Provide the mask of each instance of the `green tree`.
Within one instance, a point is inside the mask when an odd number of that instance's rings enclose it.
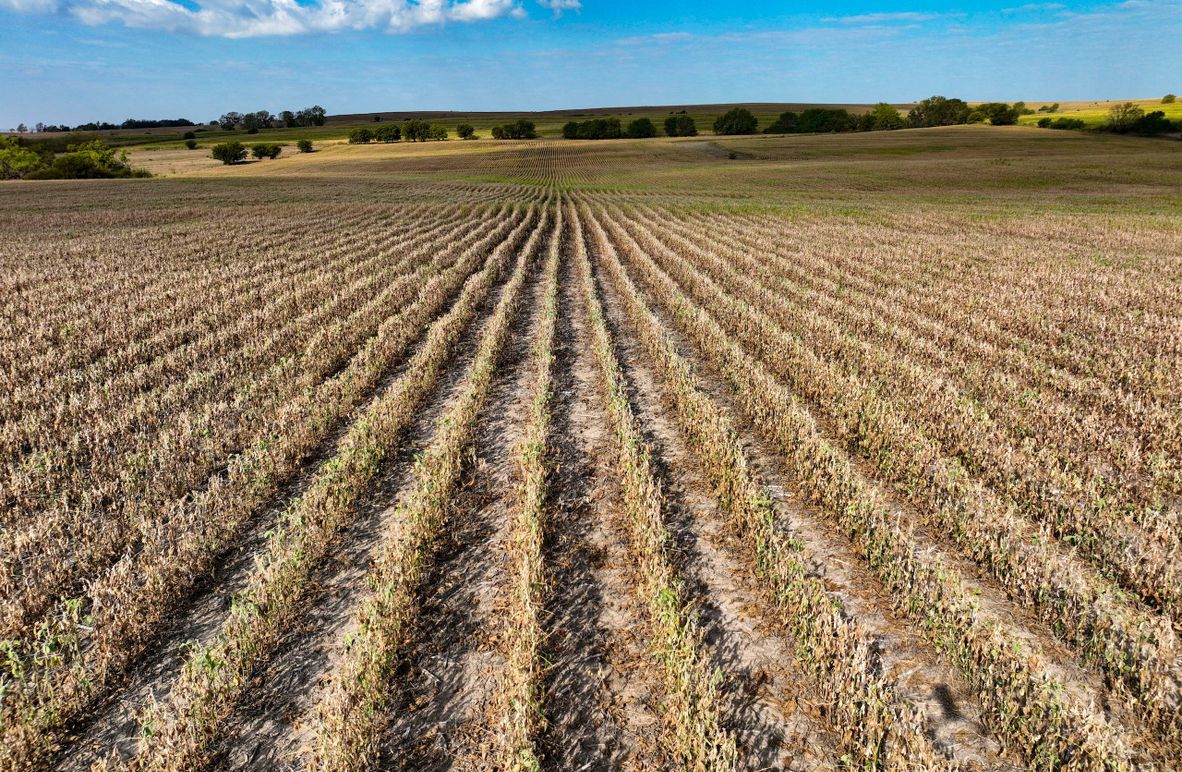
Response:
[[[242,143],[235,141],[216,144],[211,148],[211,157],[221,161],[227,165],[238,163],[245,159],[247,154],[247,149]]]
[[[1177,96],[1172,93],[1164,95],[1161,101],[1162,104],[1174,104],[1177,100]]]
[[[301,139],[297,141],[297,147],[300,153],[309,153],[313,152],[313,144],[311,140],[307,139]]]
[[[562,127],[562,136],[566,139],[577,139],[578,137],[579,123],[575,121],[569,121]]]
[[[197,148],[198,146],[196,139],[185,139],[184,143],[187,149],[192,150]]]
[[[872,130],[891,130],[903,128],[905,124],[904,118],[894,106],[888,103],[881,102],[876,104],[868,114],[870,118],[870,126]]]
[[[238,125],[243,123],[244,117],[241,113],[231,111],[221,116],[218,120],[218,124],[223,130],[230,131],[234,130]]]
[[[978,106],[975,111],[978,111],[986,117],[992,125],[998,126],[1003,125],[1015,125],[1019,117],[1022,113],[1020,109],[1016,104],[1012,106],[1004,103],[995,103],[986,103]]]
[[[628,138],[649,138],[657,136],[656,127],[649,118],[639,118],[629,123],[626,131]]]
[[[959,99],[951,99],[940,96],[933,96],[921,101],[908,112],[908,124],[913,127],[930,127],[962,124],[967,121],[970,109],[966,103]]]
[[[391,143],[401,140],[401,129],[398,125],[392,124],[385,124],[372,130],[372,138],[374,142]]]
[[[46,162],[45,158],[34,149],[24,146],[18,139],[4,136],[0,136],[0,179],[19,179],[45,166]]]
[[[664,125],[666,135],[672,137],[679,137],[696,136],[698,132],[694,119],[688,115],[684,114],[680,114],[666,118]]]
[[[465,140],[476,138],[475,129],[471,124],[459,124],[456,128],[456,133],[459,138]]]
[[[744,108],[733,108],[717,118],[713,124],[714,133],[722,135],[740,135],[756,133],[758,121],[750,111]]]
[[[359,127],[351,130],[348,140],[349,144],[367,144],[373,140],[373,134],[370,129],[363,127]]]

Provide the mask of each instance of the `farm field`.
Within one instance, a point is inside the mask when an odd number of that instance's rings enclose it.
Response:
[[[222,168],[147,151],[165,178],[4,184],[0,202],[0,769],[1178,769],[1182,760],[1182,160],[1176,142],[1017,127],[957,127],[848,135],[325,146],[316,152]]]

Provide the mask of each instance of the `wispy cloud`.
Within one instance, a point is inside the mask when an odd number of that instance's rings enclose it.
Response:
[[[1049,3],[1029,3],[1024,5],[1002,9],[1002,13],[1010,15],[1016,14],[1046,12],[1062,11],[1067,7],[1061,3],[1051,2]]]
[[[546,8],[551,9],[558,17],[564,10],[580,10],[582,7],[580,0],[537,0],[538,4]]]
[[[821,20],[825,23],[857,26],[891,24],[908,24],[921,23],[946,18],[949,14],[918,12],[879,12],[864,14],[834,17],[826,17]]]
[[[22,13],[65,13],[88,25],[121,23],[129,27],[155,29],[229,38],[290,35],[343,30],[382,29],[392,32],[403,32],[424,26],[455,22],[475,22],[511,16],[520,17],[525,12],[515,0],[322,0],[306,5],[294,0],[200,0],[183,4],[169,0],[0,0],[0,8]],[[554,8],[554,3],[578,6],[579,0],[541,0],[544,6]]]

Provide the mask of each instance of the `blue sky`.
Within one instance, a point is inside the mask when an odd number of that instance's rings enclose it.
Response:
[[[332,113],[424,109],[488,110],[749,101],[875,102],[912,100],[937,93],[973,100],[1079,100],[1152,97],[1182,88],[1182,0],[1025,3],[1021,0],[769,2],[704,2],[697,0],[165,0],[0,0],[0,126],[178,116],[205,122],[228,110],[285,109],[320,103]]]

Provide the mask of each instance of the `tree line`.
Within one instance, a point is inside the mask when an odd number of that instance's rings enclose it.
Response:
[[[260,130],[270,128],[290,128],[320,126],[325,125],[327,113],[323,106],[315,105],[297,111],[285,110],[276,115],[267,110],[260,110],[248,113],[231,111],[210,122],[209,126],[216,126],[226,131],[243,130],[249,133],[256,133]]]
[[[19,137],[0,136],[0,179],[76,179],[150,177],[150,173],[145,170],[131,168],[125,151],[118,151],[97,139],[68,146],[65,153],[57,154],[47,143],[30,143]]]

